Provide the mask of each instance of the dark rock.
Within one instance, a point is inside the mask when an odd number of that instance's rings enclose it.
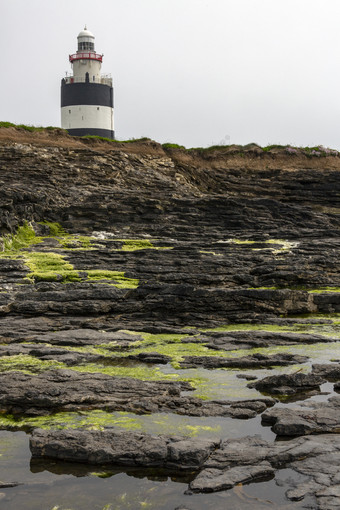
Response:
[[[227,416],[242,419],[254,418],[258,412],[262,412],[267,406],[266,399],[238,401],[205,401],[195,397],[181,396],[181,390],[192,390],[191,384],[184,382],[150,381],[113,377],[98,373],[81,373],[70,370],[50,370],[35,376],[19,372],[0,373],[0,411],[16,415],[23,414],[31,415],[48,414],[61,411],[73,411],[99,409],[132,412],[142,414],[156,412],[171,412],[183,415],[200,416]]]
[[[20,485],[22,484],[18,482],[1,482],[0,480],[0,489],[15,487],[19,486]]]
[[[340,379],[340,363],[336,363],[338,364],[316,364],[312,365],[312,374],[319,376],[327,380],[328,381],[339,381]]]
[[[315,496],[319,508],[324,510],[335,508],[339,504],[338,487],[339,483],[340,437],[336,434],[327,434],[322,436],[306,436],[286,441],[272,443],[262,439],[257,436],[232,439],[222,442],[221,446],[211,453],[204,465],[203,470],[191,483],[190,487],[195,491],[205,492],[225,489],[235,481],[248,473],[249,475],[248,484],[252,481],[250,475],[257,472],[256,467],[263,466],[264,476],[268,467],[268,477],[273,470],[289,468],[309,477],[308,481],[296,482],[291,477],[287,485],[292,484],[286,494],[290,500],[300,500],[309,495]],[[258,471],[261,477],[261,470]]]
[[[294,355],[287,353],[269,355],[265,355],[257,353],[249,356],[234,358],[229,358],[209,356],[186,356],[180,364],[182,368],[190,368],[200,366],[211,369],[216,368],[262,368],[277,365],[284,366],[301,363],[305,363],[309,358],[305,356]]]
[[[287,495],[292,501],[300,500],[310,495],[315,497],[319,508],[326,509],[336,508],[339,498],[339,485],[340,437],[336,434],[329,434],[321,436],[304,436],[287,441],[275,442],[265,441],[257,436],[226,440],[221,443],[207,440],[188,439],[166,436],[152,436],[147,434],[109,429],[101,431],[59,430],[48,430],[34,429],[30,441],[30,447],[33,459],[46,458],[65,461],[110,466],[153,467],[182,470],[194,470],[198,472],[189,487],[191,492],[211,492],[227,490],[241,483],[250,483],[272,478],[278,469],[289,468],[309,477],[300,482],[298,477],[286,481]]]
[[[319,389],[321,384],[325,382],[325,379],[312,374],[297,373],[293,374],[285,374],[266,377],[264,379],[254,382],[248,384],[248,387],[257,389],[259,391],[275,395],[291,395],[308,392],[315,389]]]
[[[110,332],[98,331],[91,329],[73,329],[69,330],[59,331],[42,335],[35,337],[35,341],[49,343],[55,345],[68,345],[72,346],[97,345],[111,343],[117,344],[117,350],[122,343],[125,347],[128,342],[130,343],[142,340],[142,336],[121,332]]]
[[[235,376],[238,378],[248,380],[255,380],[258,378],[255,376],[250,374],[246,374],[240,373]]]
[[[105,360],[104,356],[89,353],[73,352],[62,348],[58,348],[41,345],[15,344],[8,345],[0,345],[0,357],[5,356],[19,355],[20,354],[33,356],[43,360],[55,360],[70,366],[85,363],[92,363]]]
[[[293,408],[275,408],[265,411],[262,415],[262,423],[272,425],[272,429],[278,436],[294,436],[327,433],[338,433],[340,429],[340,397],[332,397],[326,402],[306,402],[304,406]]]
[[[202,342],[205,341],[210,349],[224,350],[247,349],[263,347],[270,347],[284,345],[311,344],[321,342],[331,342],[336,340],[336,338],[325,337],[317,334],[310,334],[283,332],[277,331],[273,332],[267,331],[231,331],[226,334],[225,332],[219,332],[211,333],[205,337],[202,337]]]
[[[219,444],[208,440],[193,440],[160,436],[153,436],[146,434],[124,431],[111,430],[97,431],[66,430],[60,431],[51,431],[35,429],[30,440],[30,448],[33,457],[46,457],[59,460],[95,464],[113,464],[119,466],[165,467],[171,469],[177,469],[190,470],[199,468]]]
[[[268,462],[261,462],[255,466],[251,465],[235,467],[225,470],[221,470],[210,468],[205,469],[196,477],[194,481],[190,483],[190,490],[194,492],[213,492],[231,489],[233,486],[240,484],[250,483],[262,480],[267,480],[273,477],[275,471]]]
[[[152,352],[148,353],[141,353],[134,355],[132,354],[127,356],[128,359],[136,360],[141,361],[145,363],[158,364],[166,364],[170,362],[171,361],[171,357],[157,353],[158,352]]]

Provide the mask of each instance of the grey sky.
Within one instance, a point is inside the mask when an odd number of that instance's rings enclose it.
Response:
[[[77,36],[86,24],[96,37],[96,51],[104,54],[102,72],[112,74],[115,88],[115,130],[118,139],[147,136],[161,142],[173,142],[188,146],[206,146],[223,142],[240,143],[311,145],[321,144],[340,149],[340,0],[96,0],[0,0],[1,79],[0,84],[0,120],[37,125],[60,125],[60,81],[67,71],[72,71],[67,56],[77,50]]]

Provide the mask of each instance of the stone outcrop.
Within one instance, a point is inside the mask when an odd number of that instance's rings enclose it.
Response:
[[[186,368],[190,368],[200,366],[207,368],[258,368],[271,367],[277,365],[281,366],[294,365],[300,363],[305,363],[309,358],[305,356],[294,355],[283,353],[285,354],[276,354],[268,356],[261,354],[255,354],[243,357],[239,357],[236,359],[225,358],[216,356],[186,356],[183,362],[180,363],[181,367]],[[255,384],[254,387],[258,387]]]
[[[340,431],[340,397],[336,396],[329,399],[327,403],[309,402],[302,406],[291,408],[277,408],[266,411],[262,414],[262,423],[272,425],[272,429],[278,436],[295,436],[326,433],[334,433],[338,434]]]
[[[309,497],[317,510],[339,509],[339,398],[340,384],[339,361],[333,361],[332,346],[339,338],[335,313],[340,313],[340,156],[336,151],[283,148],[264,150],[254,144],[205,150],[184,150],[146,140],[132,143],[122,143],[72,138],[61,131],[33,133],[0,129],[0,250],[0,414],[9,417],[14,431],[26,417],[47,416],[52,424],[54,413],[100,411],[142,414],[164,413],[192,417],[218,417],[217,421],[255,418],[248,426],[271,425],[273,433],[291,440],[271,442],[258,437],[207,439],[159,435],[108,428],[101,430],[32,430],[31,447],[33,457],[91,464],[194,472],[187,492],[225,491],[238,485],[269,480],[286,468],[302,475],[303,481],[287,481],[287,496],[292,502]],[[107,371],[115,367],[142,367],[144,378],[107,375]],[[198,397],[188,379],[196,379],[219,396]],[[13,235],[26,221],[32,227],[22,245]],[[316,360],[312,344],[327,345],[328,356]],[[64,269],[72,267],[73,277],[66,279]],[[280,405],[272,396],[291,402]],[[324,382],[330,398],[324,402]],[[254,380],[248,388],[242,378]],[[238,396],[239,386],[245,393],[244,399]],[[173,380],[162,380],[171,373]],[[307,363],[313,366],[306,375]]]
[[[320,385],[327,380],[317,375],[300,373],[296,373],[294,374],[286,374],[270,376],[258,381],[249,383],[248,386],[256,389],[262,392],[277,395],[291,395],[307,393],[311,391],[320,389]]]
[[[189,391],[193,389],[189,383],[183,382],[151,381],[142,381],[138,379],[113,377],[98,373],[80,373],[69,370],[61,369],[44,372],[38,375],[31,375],[19,372],[0,373],[0,383],[2,388],[0,394],[0,412],[18,416],[23,415],[33,416],[50,414],[55,412],[100,409],[108,411],[116,411],[133,412],[139,414],[148,414],[154,412],[170,412],[192,416],[225,416],[243,419],[253,418],[275,402],[271,399],[261,399],[234,401],[205,401],[196,397],[182,396],[181,390]]]
[[[111,464],[122,466],[164,467],[171,469],[191,470],[200,468],[213,450],[217,448],[218,442],[206,440],[184,440],[176,437],[156,436],[132,432],[111,430],[99,431],[92,431],[68,430],[56,432],[36,429],[33,434],[30,443],[31,452],[33,457],[45,457],[69,461],[83,462],[91,464]]]
[[[197,474],[189,486],[189,492],[213,492],[231,489],[235,485],[271,479],[278,469],[291,468],[307,476],[306,481],[300,483],[290,479],[290,486],[287,491],[287,497],[293,501],[300,500],[311,494],[315,497],[320,510],[329,510],[337,507],[339,499],[339,475],[338,468],[340,460],[340,435],[330,435],[301,437],[288,441],[272,443],[256,437],[249,436],[239,439],[228,440],[221,443],[207,440],[184,440],[180,438],[167,436],[154,436],[131,432],[123,432],[114,430],[96,431],[48,431],[37,429],[33,432],[30,442],[30,449],[34,458],[48,457],[46,458],[109,466],[110,464],[123,466],[164,467],[180,470],[196,470]]]

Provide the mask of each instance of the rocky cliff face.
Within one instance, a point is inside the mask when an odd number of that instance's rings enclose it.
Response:
[[[0,259],[0,427],[10,429],[52,426],[77,428],[96,427],[99,415],[104,428],[122,424],[121,412],[130,412],[137,427],[137,415],[149,416],[153,431],[160,426],[162,413],[175,417],[219,419],[222,440],[230,440],[229,429],[222,420],[245,420],[263,413],[263,422],[289,436],[328,433],[329,451],[338,459],[338,419],[339,363],[326,364],[339,358],[340,269],[339,265],[340,229],[340,154],[322,149],[262,148],[255,145],[189,150],[165,146],[147,140],[128,143],[73,138],[60,131],[28,133],[11,127],[0,129],[0,229],[2,237]],[[177,437],[152,438],[146,426],[145,435],[131,434],[132,454],[119,431],[119,453],[112,446],[110,433],[86,435],[81,433],[33,434],[32,453],[39,457],[61,441],[56,458],[80,462],[115,463],[140,467],[157,466],[195,469],[198,476],[190,485],[192,492],[227,490],[237,483],[266,478],[282,465],[305,474],[307,468],[295,457],[288,460],[286,449],[266,444],[265,465],[258,469],[258,456],[226,465],[228,445],[211,438],[200,446]],[[314,465],[309,483],[291,489],[292,499],[311,498],[315,508],[336,508],[339,503],[337,479],[314,466],[316,440],[296,439],[292,446],[312,445],[305,458]],[[77,458],[79,440],[96,444],[104,456],[91,453]],[[268,393],[289,402],[291,397],[308,403],[291,413]],[[332,395],[328,403],[312,401],[322,393],[323,383]],[[151,457],[138,451],[140,441],[155,448]],[[246,380],[261,378],[269,368],[274,375],[247,386]],[[217,454],[224,462],[208,464]],[[309,373],[313,362],[324,363]],[[246,438],[242,443],[253,445],[254,439]],[[291,375],[282,374],[283,365]]]
[[[292,154],[281,148],[265,152],[256,146],[201,151],[197,150],[166,149],[154,142],[137,142],[129,144],[110,144],[94,140],[75,141],[63,134],[53,134],[40,138],[38,134],[22,135],[24,143],[18,143],[20,137],[15,131],[11,138],[2,128],[1,141],[1,181],[2,187],[0,229],[11,231],[24,220],[37,221],[49,220],[61,222],[65,227],[79,231],[107,230],[187,239],[188,234],[215,240],[257,234],[259,239],[308,236],[319,237],[335,237],[339,224],[339,177],[340,159],[338,155],[311,155],[301,150]]]
[[[303,150],[273,149],[267,153],[255,145],[204,150],[167,149],[152,141],[116,144],[99,141],[74,139],[62,133],[27,134],[19,130],[2,129],[0,133],[1,147],[1,167],[0,228],[3,233],[13,232],[25,221],[33,223],[39,234],[38,222],[58,222],[70,233],[93,235],[100,239],[91,251],[67,251],[67,260],[77,269],[91,268],[110,269],[114,268],[141,282],[137,290],[121,295],[113,311],[124,318],[139,317],[149,320],[150,316],[185,325],[217,320],[236,320],[256,314],[285,314],[340,311],[340,301],[337,294],[307,292],[329,287],[334,289],[340,286],[338,262],[340,215],[340,158],[337,153],[307,152]],[[26,306],[27,292],[17,293],[14,301],[8,300],[10,310],[28,314],[30,310],[57,311],[53,303],[41,305],[39,294],[29,291],[30,306]],[[155,239],[154,246],[168,249],[123,251],[115,239]],[[79,301],[92,301],[84,310],[94,309],[98,313],[112,313],[111,297],[90,297],[88,289],[85,296],[79,293]],[[62,313],[79,313],[76,296],[71,304],[65,304]],[[8,275],[22,267],[19,262],[7,271],[8,263],[2,265]]]

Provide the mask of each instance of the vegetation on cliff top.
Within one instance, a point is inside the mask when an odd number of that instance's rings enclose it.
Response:
[[[288,155],[304,155],[308,157],[315,157],[338,156],[340,153],[336,150],[324,147],[322,145],[310,147],[296,147],[288,144],[284,145],[276,144],[272,144],[262,147],[256,143],[249,143],[245,145],[231,144],[233,145],[214,145],[207,147],[200,147],[186,148],[185,146],[175,143],[168,142],[160,145],[164,150],[172,150],[177,149],[187,151],[195,151],[202,155],[208,153],[225,151],[231,153],[235,153],[242,155],[248,152],[254,152],[259,155],[262,153],[282,152]],[[45,130],[58,130],[67,133],[67,131],[59,127],[50,126],[46,127],[10,123],[12,122],[0,121],[0,128],[17,128],[32,132],[42,132]],[[92,135],[86,135],[78,138],[84,140],[97,140],[115,144],[120,143],[130,143],[151,142],[158,143],[147,137],[133,138],[126,140],[121,140],[113,139]]]

